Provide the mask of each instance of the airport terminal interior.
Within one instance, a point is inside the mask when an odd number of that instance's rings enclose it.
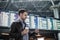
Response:
[[[26,23],[29,27],[29,29],[31,33],[34,32],[35,29],[39,30],[39,33],[35,34],[36,35],[33,34],[29,36],[29,40],[60,40],[60,0],[0,0],[0,40],[15,40],[15,38],[10,35],[11,25],[11,24],[17,20],[18,18],[18,10],[21,9],[26,9],[28,11],[28,15],[26,20],[25,21]]]

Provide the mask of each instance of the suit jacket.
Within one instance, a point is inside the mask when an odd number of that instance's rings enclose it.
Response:
[[[22,23],[20,22],[13,22],[11,26],[11,30],[10,35],[16,39],[16,40],[20,39],[21,40],[23,39],[23,35],[21,33],[24,29]]]
[[[21,21],[17,22],[13,22],[11,26],[11,28],[10,35],[16,39],[17,40],[23,40],[23,35],[21,33],[24,29]],[[31,33],[30,32],[28,33],[30,37],[31,36],[33,35],[34,36],[33,34],[35,34],[35,32]],[[25,22],[25,26],[26,28],[26,24]],[[30,31],[30,30],[29,29],[29,31]]]

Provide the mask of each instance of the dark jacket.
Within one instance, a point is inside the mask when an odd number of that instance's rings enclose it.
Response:
[[[17,40],[19,39],[22,40],[23,36],[21,33],[24,29],[23,30],[23,26],[21,22],[13,22],[11,26],[11,30],[10,35],[16,39]]]
[[[20,22],[13,22],[11,26],[11,28],[10,35],[16,39],[17,40],[22,40],[23,39],[23,35],[21,33],[24,29],[22,23]],[[31,33],[29,31],[29,36],[35,36],[32,34],[35,34],[35,32]],[[26,22],[25,25],[26,27]]]

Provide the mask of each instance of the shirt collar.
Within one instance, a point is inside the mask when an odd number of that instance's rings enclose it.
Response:
[[[19,17],[17,21],[20,22],[20,21],[23,22],[25,20],[23,20]]]

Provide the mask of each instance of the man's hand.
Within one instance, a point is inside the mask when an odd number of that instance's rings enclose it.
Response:
[[[22,35],[24,35],[28,33],[30,31],[26,29],[23,31],[22,30]]]

